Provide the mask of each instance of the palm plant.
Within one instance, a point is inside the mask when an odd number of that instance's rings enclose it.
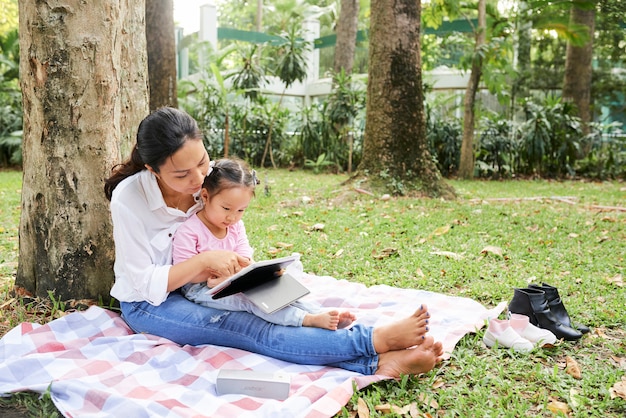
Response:
[[[272,114],[277,114],[283,100],[286,89],[290,87],[295,81],[302,81],[307,77],[305,55],[309,47],[309,43],[302,39],[299,35],[299,24],[294,22],[285,33],[281,37],[283,42],[279,45],[278,56],[278,61],[274,73],[284,84],[284,88],[275,110]],[[273,159],[271,142],[273,125],[273,118],[270,122],[269,130],[263,155],[260,166],[264,166],[266,156],[269,152],[271,162],[273,167],[277,167]]]

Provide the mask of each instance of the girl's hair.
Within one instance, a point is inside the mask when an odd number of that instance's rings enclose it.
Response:
[[[244,187],[252,189],[254,196],[254,190],[259,181],[256,175],[256,171],[251,169],[245,161],[235,158],[225,158],[214,161],[211,161],[209,173],[205,179],[202,187],[208,191],[210,199],[224,190],[236,187]]]
[[[138,128],[136,143],[128,160],[113,167],[111,177],[105,180],[104,192],[107,198],[110,201],[113,191],[122,180],[142,170],[146,169],[145,165],[150,166],[157,174],[166,160],[182,147],[187,140],[202,140],[202,134],[195,120],[185,112],[171,107],[163,107],[156,110],[142,120]]]

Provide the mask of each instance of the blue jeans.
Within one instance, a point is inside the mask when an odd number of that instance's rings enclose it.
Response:
[[[373,328],[357,324],[348,329],[341,329],[334,331],[310,327],[291,327],[272,324],[247,312],[231,312],[203,306],[188,300],[178,292],[172,292],[164,303],[158,306],[153,306],[146,302],[121,302],[122,317],[134,331],[140,333],[147,333],[163,337],[182,345],[195,345],[209,344],[237,348],[294,363],[333,366],[367,375],[373,375],[378,367],[378,357],[373,344]]]

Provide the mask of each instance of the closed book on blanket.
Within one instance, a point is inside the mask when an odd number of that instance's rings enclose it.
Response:
[[[287,266],[298,259],[298,255],[256,262],[252,264],[208,291],[214,300],[238,293],[243,293],[254,303],[265,312],[269,314],[277,311],[311,292],[295,278],[291,275],[284,272]]]

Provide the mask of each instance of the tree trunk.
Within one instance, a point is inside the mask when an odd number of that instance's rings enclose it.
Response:
[[[470,78],[465,92],[464,103],[463,137],[462,141],[460,162],[459,169],[459,177],[465,179],[469,179],[473,178],[474,166],[474,138],[475,116],[475,97],[479,86],[482,70],[482,63],[483,61],[481,49],[486,40],[486,0],[479,0],[478,5],[478,25],[476,37],[476,45],[472,62]]]
[[[175,34],[173,11],[173,0],[146,0],[145,18],[149,77],[150,107],[151,111],[164,106],[177,107],[177,80]]]
[[[122,152],[127,152],[139,122],[147,114],[147,65],[145,54],[144,1],[120,2],[117,8],[102,0],[89,2],[40,0],[36,2],[20,1],[20,66],[24,113],[22,205],[19,233],[19,260],[16,284],[37,296],[46,297],[51,290],[58,300],[87,298],[108,301],[113,278],[114,249],[108,204],[103,192],[103,179],[109,175],[111,167],[122,159]]]
[[[573,5],[570,14],[570,25],[583,25],[588,27],[589,31],[589,38],[587,43],[582,46],[575,46],[569,41],[567,45],[565,71],[562,94],[564,100],[572,101],[576,106],[579,116],[583,122],[582,127],[585,134],[589,133],[589,124],[592,120],[590,99],[591,93],[592,69],[593,47],[593,39],[595,27],[595,9],[587,10],[582,10]]]
[[[358,27],[359,4],[359,0],[341,0],[341,8],[336,30],[336,42],[334,58],[334,73],[337,74],[343,69],[346,74],[352,74],[356,44],[357,31]]]
[[[366,118],[363,155],[359,170],[363,173],[367,172],[373,187],[390,189],[401,184],[410,191],[417,188],[427,195],[450,194],[451,190],[442,180],[427,148],[420,53],[420,1],[408,0],[379,0],[372,3],[370,27],[369,65]],[[395,180],[390,186],[389,176]]]

